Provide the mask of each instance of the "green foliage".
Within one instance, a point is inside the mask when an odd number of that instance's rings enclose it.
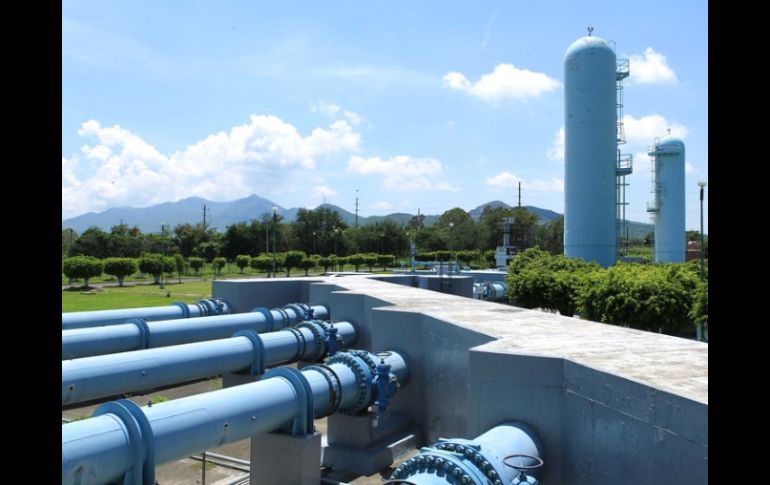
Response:
[[[696,325],[701,325],[704,329],[708,329],[708,280],[699,284],[695,292],[693,306],[689,314],[690,317]]]
[[[389,266],[393,266],[394,263],[396,259],[397,258],[393,255],[386,254],[384,255],[377,255],[377,263],[382,266],[383,270],[387,270],[388,265]]]
[[[480,250],[476,249],[477,250],[463,250],[455,252],[456,258],[461,264],[470,266],[474,263],[478,263],[480,258],[481,254]]]
[[[122,287],[124,282],[125,277],[130,275],[136,272],[138,267],[135,259],[131,258],[118,258],[114,257],[112,258],[107,258],[103,260],[104,268],[104,273],[115,276],[117,279],[120,287]]]
[[[348,262],[353,265],[354,265],[356,273],[357,272],[358,272],[361,265],[365,263],[365,259],[363,254],[357,253],[347,257]]]
[[[373,272],[373,266],[377,263],[378,259],[378,255],[374,253],[367,253],[363,255],[363,264],[367,265],[369,268],[369,272]]]
[[[415,259],[418,261],[435,261],[436,259],[436,255],[435,251],[430,251],[422,252],[418,251],[415,255]]]
[[[328,272],[329,267],[333,265],[333,260],[334,256],[329,256],[331,257],[321,257],[318,261],[318,262],[323,268],[324,272]]]
[[[301,268],[302,261],[306,258],[306,253],[303,251],[287,251],[284,256],[284,260],[283,264],[286,269],[286,276],[289,277],[292,268]]]
[[[188,263],[190,267],[194,270],[196,274],[200,272],[200,270],[203,266],[204,262],[204,259],[199,257],[193,257],[195,256],[188,258]]]
[[[140,257],[138,261],[139,270],[144,273],[153,275],[155,285],[159,284],[162,273],[171,271],[175,268],[176,262],[173,257],[166,257],[156,253],[143,253]]]
[[[305,276],[308,276],[308,272],[311,268],[315,267],[315,259],[311,257],[304,257],[300,262],[299,266],[300,268],[305,270]]]
[[[249,266],[251,259],[250,255],[245,255],[241,254],[236,256],[235,261],[237,266],[240,270],[241,273],[243,273],[245,268]]]
[[[84,279],[84,287],[88,287],[88,280],[93,277],[97,277],[101,275],[103,271],[103,263],[99,259],[89,256],[74,256],[64,260],[62,266],[62,271],[69,279]]]
[[[627,264],[621,263],[604,270],[595,272],[580,289],[578,299],[579,312],[583,318],[641,329],[655,331],[660,330],[677,334],[693,329],[689,314],[698,282],[698,278],[680,264],[650,265]]]
[[[177,253],[173,255],[175,263],[174,267],[176,271],[178,278],[178,283],[182,282],[181,278],[186,271],[188,266],[185,260],[183,254]]]
[[[435,252],[435,260],[438,261],[443,262],[450,261],[452,253],[450,251],[446,250],[440,250]]]
[[[272,269],[272,259],[268,256],[263,254],[256,257],[250,259],[250,267],[256,270],[261,272],[270,273]]]
[[[168,401],[169,400],[167,397],[160,395],[153,397],[150,401],[150,403],[155,404],[156,404]]]
[[[508,281],[508,297],[514,304],[530,308],[541,308],[558,311],[562,315],[571,316],[575,314],[578,305],[577,298],[578,292],[584,283],[584,275],[600,267],[594,263],[587,263],[578,259],[568,258],[563,255],[553,256],[549,253],[536,247],[527,249],[517,254],[510,263]]]
[[[214,269],[217,276],[221,273],[222,268],[226,265],[227,261],[226,258],[222,257],[217,257],[212,260],[212,265]]]

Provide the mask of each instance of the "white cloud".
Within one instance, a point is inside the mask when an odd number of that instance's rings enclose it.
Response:
[[[536,97],[546,92],[554,90],[559,86],[559,82],[543,73],[535,72],[525,69],[519,69],[510,64],[503,63],[496,66],[492,73],[484,74],[477,82],[473,83],[462,73],[453,71],[446,74],[443,79],[444,85],[451,89],[464,92],[469,95],[477,97],[489,103],[494,104],[506,99],[521,99],[529,97]]]
[[[443,166],[438,160],[431,158],[415,158],[404,154],[387,159],[376,157],[365,158],[358,156],[351,157],[348,163],[347,170],[353,173],[365,175],[378,174],[384,177],[383,185],[386,189],[398,191],[425,190],[457,190],[446,182],[441,182],[434,180],[443,173]]]
[[[641,145],[645,147],[654,144],[655,137],[661,137],[667,135],[667,129],[671,127],[671,135],[680,138],[686,138],[688,134],[688,129],[683,125],[676,123],[672,123],[667,120],[662,115],[656,114],[635,118],[630,115],[624,115],[623,119],[627,143],[629,145]]]
[[[493,191],[499,191],[510,188],[517,188],[520,181],[523,189],[534,191],[557,192],[564,192],[564,181],[560,178],[552,178],[549,180],[543,180],[537,179],[529,181],[525,181],[508,171],[505,171],[486,179],[486,184],[493,188]]]
[[[691,163],[687,162],[685,164],[685,173],[688,174],[697,173],[698,171]]]
[[[675,73],[667,64],[666,57],[662,54],[654,51],[652,47],[648,47],[642,55],[635,54],[629,57],[630,65],[630,81],[640,84],[647,83],[676,82],[677,78]]]
[[[555,133],[552,147],[547,151],[547,157],[552,160],[564,160],[565,133],[564,126],[563,126]]]
[[[345,111],[343,114],[352,125],[356,125],[360,124],[363,120],[361,116],[354,112],[350,111]]]
[[[311,112],[319,112],[325,116],[334,119],[341,109],[340,106],[333,103],[327,103],[323,101],[320,101],[315,103],[311,103]]]
[[[333,197],[337,195],[337,192],[331,188],[325,185],[318,185],[313,187],[311,194],[313,197],[320,198],[324,199]]]
[[[324,101],[319,101],[310,103],[310,108],[311,112],[318,112],[330,119],[335,120],[344,118],[352,125],[357,125],[364,121],[362,117],[356,113],[348,110],[343,110],[339,105],[332,103],[328,103]]]
[[[378,201],[371,205],[373,209],[384,210],[388,210],[392,208],[392,204],[386,201]]]
[[[361,138],[346,121],[339,120],[324,128],[316,128],[308,135],[302,136],[294,126],[270,115],[251,115],[249,123],[234,127],[228,132],[219,132],[172,154],[164,154],[138,136],[119,126],[105,127],[93,119],[83,123],[78,133],[82,136],[96,139],[96,144],[81,147],[84,160],[77,157],[62,157],[62,217],[69,217],[88,211],[98,211],[116,205],[144,206],[191,196],[199,196],[217,200],[230,200],[253,193],[265,193],[288,177],[291,169],[313,170],[324,157],[343,152],[356,152]]]

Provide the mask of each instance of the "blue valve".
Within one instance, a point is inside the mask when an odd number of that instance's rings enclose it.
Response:
[[[378,422],[385,417],[389,404],[390,399],[394,396],[399,386],[397,378],[394,374],[390,373],[391,366],[385,362],[384,358],[391,354],[388,352],[381,352],[374,354],[380,358],[380,362],[376,367],[376,374],[373,379],[373,383],[376,387],[377,393],[377,399],[375,403],[377,406],[377,418]]]
[[[339,338],[338,333],[338,329],[332,324],[326,329],[326,333],[325,342],[328,356],[332,356],[336,354],[338,349]],[[312,314],[312,309],[310,311]]]

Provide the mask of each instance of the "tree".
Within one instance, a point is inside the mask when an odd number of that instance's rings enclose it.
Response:
[[[260,272],[264,272],[269,274],[272,269],[272,260],[269,256],[265,255],[260,255],[250,259],[250,267]]]
[[[159,284],[162,274],[173,270],[176,263],[175,258],[163,256],[157,253],[143,253],[140,257],[138,261],[139,270],[144,273],[153,275],[154,280],[154,284]]]
[[[384,272],[385,271],[387,270],[387,266],[392,266],[395,260],[395,256],[394,255],[390,255],[388,254],[384,255],[380,254],[382,255],[377,255],[377,263],[382,266]]]
[[[359,253],[356,253],[346,258],[350,264],[354,265],[355,269],[355,272],[359,272],[359,267],[365,262],[364,255]]]
[[[111,256],[109,248],[109,235],[97,226],[91,226],[76,239],[70,248],[69,255],[74,256],[80,255],[89,256],[101,259],[106,258]]]
[[[289,251],[285,253],[284,259],[284,263],[286,270],[286,276],[289,277],[292,268],[300,268],[301,266],[302,260],[306,258],[306,253],[303,251]]]
[[[332,259],[333,255],[329,257],[322,257],[318,260],[319,264],[323,267],[324,272],[328,272],[329,267],[333,265],[333,261]]]
[[[194,254],[195,249],[204,243],[216,241],[218,236],[215,230],[211,228],[204,228],[202,223],[193,224],[186,223],[175,226],[173,230],[174,234],[170,241],[177,246],[179,252],[185,257],[189,257]]]
[[[203,258],[195,257],[191,257],[187,259],[190,266],[195,272],[197,274],[198,274],[204,263],[204,259]]]
[[[291,225],[293,238],[295,243],[294,247],[308,254],[314,252],[324,255],[328,255],[334,253],[334,245],[335,229],[345,230],[348,226],[342,219],[338,212],[328,207],[319,207],[313,210],[301,208],[297,212],[295,220]]]
[[[373,253],[367,253],[363,255],[363,264],[367,265],[369,268],[369,272],[373,272],[373,266],[377,263],[378,257],[377,259],[377,254]]]
[[[244,268],[248,267],[250,262],[251,258],[249,255],[245,255],[241,254],[242,255],[237,255],[235,259],[236,263],[236,264],[240,270],[241,274],[245,273],[244,272]]]
[[[472,220],[468,212],[458,207],[455,207],[444,212],[439,218],[436,224],[440,227],[448,227],[450,223],[457,225],[467,222],[472,221]]]
[[[131,258],[124,258],[113,257],[103,260],[104,268],[104,273],[115,276],[119,282],[119,287],[123,287],[125,277],[135,273],[137,270],[137,264],[135,259]]]
[[[695,325],[700,325],[704,330],[708,330],[708,280],[698,284],[693,300],[693,305],[689,315]]]
[[[224,267],[227,262],[226,258],[222,257],[217,257],[212,260],[212,265],[214,269],[215,273],[215,276],[219,276],[223,267]]]
[[[88,287],[89,278],[101,276],[104,264],[99,259],[88,256],[75,256],[66,259],[63,261],[62,270],[66,277],[73,279],[80,278],[84,280],[84,287]]]
[[[304,257],[300,262],[299,268],[300,266],[300,268],[305,270],[305,276],[308,276],[308,271],[315,266],[315,262],[313,258],[308,257]]]
[[[186,272],[187,268],[187,264],[182,254],[176,252],[173,256],[175,262],[174,266],[178,276],[178,282],[181,284],[182,275]]]

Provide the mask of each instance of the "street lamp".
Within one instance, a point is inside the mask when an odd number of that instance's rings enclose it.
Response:
[[[706,181],[698,181],[697,183],[700,188],[700,277],[701,281],[704,281],[704,241],[703,218],[703,210],[704,188],[707,184]]]
[[[450,278],[453,270],[453,240],[452,235],[453,237],[452,230],[454,224],[453,222],[449,222],[448,227],[449,225],[449,239],[450,261],[450,268],[449,270],[450,274]]]
[[[163,222],[161,225],[161,267],[160,286],[160,290],[165,288],[164,280],[165,270],[165,264],[166,246],[165,242],[166,234],[166,229],[167,225]]]
[[[335,265],[335,271],[339,270],[338,269],[337,265],[338,263],[339,257],[337,254],[337,240],[339,232],[339,228],[335,227],[333,231],[334,235],[334,245]]]
[[[316,254],[316,232],[314,231],[312,232],[313,238],[313,254]]]
[[[273,206],[272,209],[273,216],[272,221],[273,221],[272,248],[272,258],[273,262],[272,267],[273,277],[276,277],[276,229],[278,210],[278,206]]]

